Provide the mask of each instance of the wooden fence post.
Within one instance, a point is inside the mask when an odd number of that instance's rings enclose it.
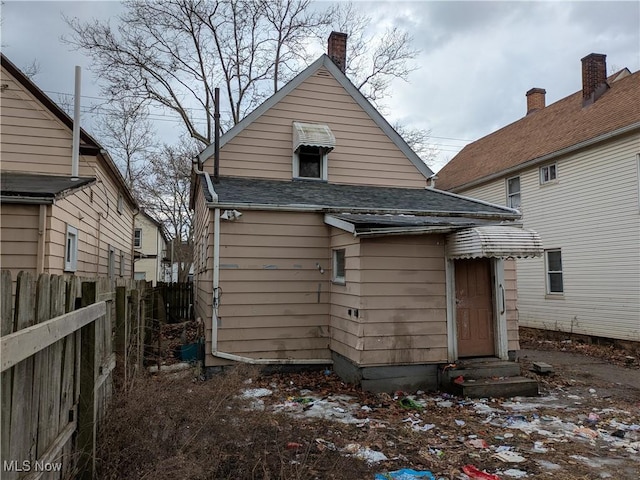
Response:
[[[131,300],[131,307],[132,315],[130,318],[130,324],[134,331],[132,337],[134,341],[135,355],[135,374],[139,373],[142,367],[141,352],[141,347],[142,337],[140,317],[140,294],[139,290],[135,289],[130,292]]]
[[[33,373],[34,358],[29,358],[16,365],[13,369],[12,405],[11,426],[12,438],[10,444],[10,460],[26,461],[36,461],[35,453],[36,447],[32,448],[31,433],[27,419],[31,416]],[[33,299],[35,295],[33,277],[30,273],[22,271],[18,275],[16,287],[15,331],[21,330],[34,324],[35,318],[35,312]],[[11,473],[6,477],[11,478]]]
[[[0,462],[11,460],[10,455],[11,410],[12,388],[13,374],[14,368],[1,373],[1,387],[2,391],[0,424],[2,425],[0,443],[1,450],[0,457]],[[3,336],[12,333],[14,329],[14,325],[12,313],[12,284],[11,273],[7,270],[1,271],[0,312],[0,335]]]
[[[128,364],[127,347],[128,343],[127,326],[127,288],[124,286],[118,286],[116,289],[116,298],[115,303],[116,313],[115,346],[116,354],[120,357],[119,359],[123,364],[123,383],[125,390],[128,383]]]
[[[78,416],[78,446],[80,454],[81,479],[91,479],[95,477],[96,441],[97,430],[95,396],[94,388],[97,377],[96,352],[96,322],[91,322],[81,329],[81,359],[80,382],[80,396]],[[82,308],[95,303],[97,299],[97,286],[95,282],[82,282]]]

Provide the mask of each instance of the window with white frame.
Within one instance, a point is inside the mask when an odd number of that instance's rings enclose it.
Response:
[[[552,182],[557,179],[557,167],[555,163],[550,165],[542,166],[539,171],[540,173],[540,185]]]
[[[332,282],[339,284],[346,284],[345,275],[345,249],[337,249],[333,250],[332,273]]]
[[[560,249],[545,250],[546,276],[546,286],[547,294],[564,294],[563,277],[562,257]]]
[[[123,212],[124,201],[123,196],[121,193],[119,193],[117,203],[117,210],[119,214],[122,214]]]
[[[335,138],[328,125],[322,124],[317,124],[297,122],[293,122],[293,178],[327,180],[328,176],[328,154],[335,146]]]
[[[142,229],[140,228],[135,228],[134,233],[134,248],[141,248],[142,246]]]
[[[65,262],[64,271],[69,272],[75,272],[77,269],[78,247],[78,229],[70,225],[67,225],[66,233],[65,248]]]
[[[508,179],[507,180],[507,206],[516,209],[520,209],[521,203],[520,177],[513,177]]]

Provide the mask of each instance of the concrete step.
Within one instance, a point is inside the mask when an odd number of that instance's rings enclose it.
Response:
[[[450,383],[448,390],[452,393],[460,396],[474,398],[497,397],[530,396],[535,396],[539,395],[538,384],[535,380],[520,376],[509,376],[507,377],[483,378],[475,380],[471,379],[466,379],[461,383]]]
[[[445,384],[462,375],[466,379],[472,379],[476,380],[485,378],[517,376],[521,374],[520,366],[517,362],[499,360],[494,358],[483,358],[481,359],[472,359],[462,360],[456,363],[456,367],[442,369],[440,373],[441,383]]]

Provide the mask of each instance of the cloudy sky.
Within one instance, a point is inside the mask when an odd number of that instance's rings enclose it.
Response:
[[[440,152],[432,168],[436,171],[464,145],[521,118],[526,112],[525,92],[534,87],[546,88],[547,105],[581,89],[581,58],[592,52],[607,54],[607,66],[610,73],[626,67],[634,72],[640,69],[640,1],[620,2],[487,2],[427,1],[387,2],[356,2],[374,19],[373,26],[398,25],[412,34],[415,47],[422,51],[416,61],[418,68],[411,76],[408,83],[398,82],[393,85],[393,97],[387,101],[387,117],[413,127],[430,129],[432,141]],[[98,84],[89,71],[90,59],[59,41],[68,30],[61,14],[87,19],[114,19],[121,7],[117,2],[94,1],[56,2],[8,1],[2,4],[2,51],[19,67],[24,68],[36,60],[40,70],[33,80],[56,101],[63,93],[73,93],[74,65],[83,66],[83,103],[99,101],[100,94]],[[159,133],[170,131],[175,122],[170,116],[155,116]],[[99,139],[100,133],[91,129],[92,113],[87,113],[83,119],[85,127]]]

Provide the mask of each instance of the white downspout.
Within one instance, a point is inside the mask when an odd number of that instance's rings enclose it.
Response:
[[[79,176],[79,156],[80,134],[80,107],[81,97],[80,99],[81,91],[81,66],[75,66],[75,81],[74,104],[73,132],[72,143],[72,180],[77,180]]]
[[[213,258],[213,283],[212,306],[212,335],[211,339],[212,347],[212,353],[215,357],[217,351],[218,329],[219,325],[218,319],[219,301],[219,280],[220,258],[220,209],[216,208],[214,211],[214,235]]]
[[[214,234],[213,257],[213,282],[212,305],[211,332],[211,354],[216,357],[242,363],[266,365],[285,364],[292,364],[309,365],[314,364],[329,365],[334,363],[331,359],[258,359],[222,352],[217,350],[219,320],[220,292],[219,284],[220,262],[220,208],[214,208]],[[207,186],[212,196],[212,201],[217,203],[218,199],[208,173],[198,168],[197,162],[194,162],[193,168],[196,174],[200,175],[204,175]]]

